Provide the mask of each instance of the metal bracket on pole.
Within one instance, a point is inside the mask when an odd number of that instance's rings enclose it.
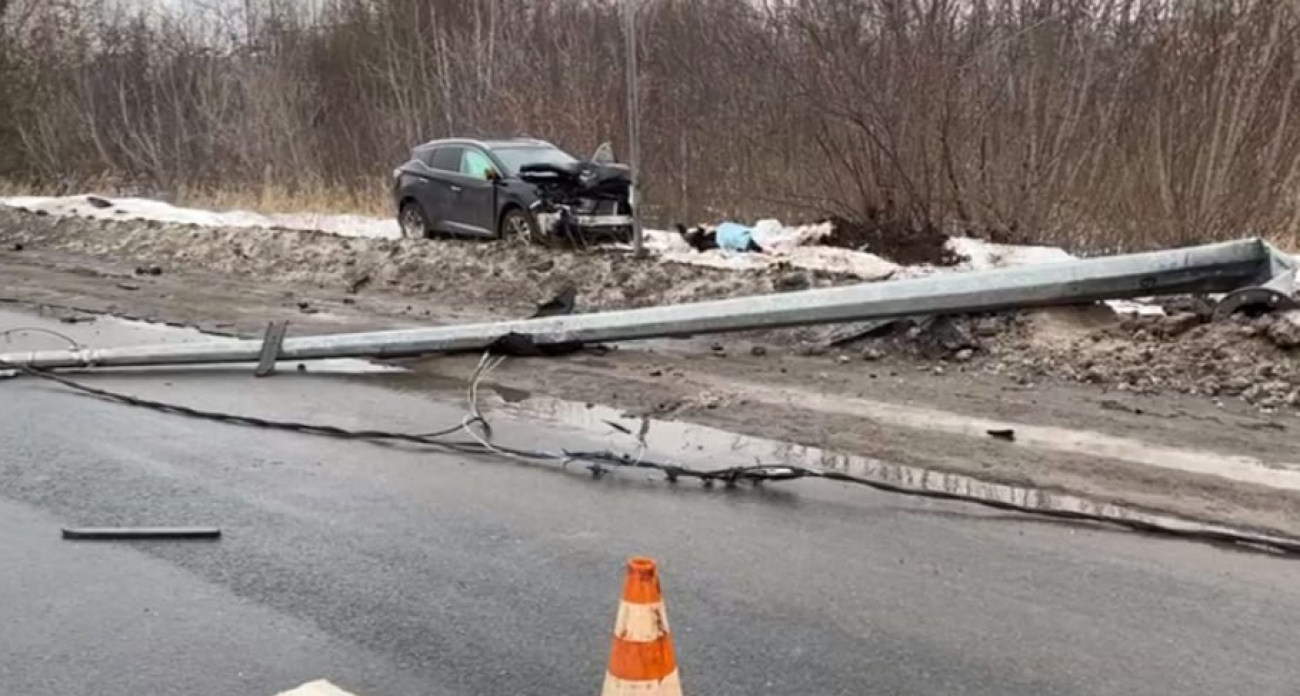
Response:
[[[1215,307],[1213,316],[1215,320],[1221,320],[1240,312],[1262,312],[1285,311],[1300,308],[1300,302],[1295,298],[1296,270],[1285,270],[1263,285],[1239,288],[1227,294]]]
[[[282,344],[286,334],[289,322],[284,320],[276,322],[269,322],[263,340],[258,364],[254,373],[256,377],[265,377],[274,373],[276,365],[281,353]]]

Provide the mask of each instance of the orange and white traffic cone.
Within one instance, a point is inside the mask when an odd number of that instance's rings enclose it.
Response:
[[[634,557],[627,563],[627,573],[615,626],[612,650],[601,696],[683,696],[656,564],[653,559]]]

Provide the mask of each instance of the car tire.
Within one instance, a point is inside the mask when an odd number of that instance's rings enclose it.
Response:
[[[502,216],[499,227],[499,236],[503,239],[515,239],[530,244],[541,244],[545,241],[541,236],[537,222],[531,215],[519,208],[512,208],[506,210]]]
[[[403,238],[410,239],[424,239],[430,237],[430,226],[422,208],[414,201],[407,200],[401,207],[399,211],[398,220]]]

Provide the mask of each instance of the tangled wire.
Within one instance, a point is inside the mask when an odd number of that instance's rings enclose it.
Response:
[[[349,429],[336,426],[270,419],[201,409],[139,397],[84,384],[44,370],[0,362],[0,368],[54,383],[83,394],[121,404],[171,414],[235,425],[378,443],[400,443],[471,455],[492,455],[537,464],[558,464],[564,467],[580,462],[597,479],[616,469],[638,469],[661,473],[669,483],[694,479],[706,486],[720,484],[730,487],[806,479],[819,479],[863,486],[885,492],[921,498],[968,503],[994,509],[1065,520],[1112,525],[1143,533],[1236,546],[1277,554],[1300,557],[1300,539],[1227,530],[1175,526],[1133,517],[1034,507],[1028,505],[952,492],[918,489],[846,473],[782,464],[768,464],[705,469],[647,459],[646,428],[636,435],[637,447],[633,454],[599,451],[550,451],[515,448],[494,442],[492,427],[480,408],[480,387],[484,379],[508,359],[489,350],[481,358],[468,383],[466,394],[468,413],[458,425],[427,433],[409,433],[372,429]],[[58,336],[78,349],[82,348],[73,339],[48,330],[23,328],[0,332],[0,338],[23,331],[38,331]],[[468,440],[449,439],[458,432],[469,436]]]

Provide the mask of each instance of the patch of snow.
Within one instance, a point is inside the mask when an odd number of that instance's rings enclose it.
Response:
[[[646,249],[659,254],[689,254],[695,251],[681,235],[673,231],[643,229],[643,242]]]
[[[1140,300],[1111,300],[1106,302],[1112,310],[1118,314],[1134,316],[1165,316],[1166,312],[1161,306],[1147,303]]]
[[[753,227],[755,239],[768,253],[729,252],[719,249],[697,252],[676,232],[657,230],[643,231],[645,247],[668,262],[736,271],[760,270],[779,265],[804,270],[850,275],[868,281],[882,280],[891,277],[901,267],[874,254],[832,247],[817,246],[816,242],[826,237],[833,229],[830,223],[795,227],[786,227],[776,220],[762,220]]]
[[[101,198],[112,203],[107,207],[97,207],[89,202],[93,196],[79,195],[62,197],[18,197],[0,198],[0,204],[60,216],[73,216],[109,220],[149,220],[175,224],[220,227],[276,229],[325,232],[341,236],[386,239],[395,239],[401,236],[395,220],[353,215],[285,214],[263,214],[240,210],[220,212],[174,206],[157,200],[138,198]]]
[[[766,219],[758,222],[752,228],[755,241],[769,253],[787,253],[798,248],[818,244],[834,231],[834,226],[830,222],[802,226],[788,227],[774,219]]]
[[[996,244],[982,240],[970,238],[950,238],[946,245],[949,250],[967,260],[957,265],[956,270],[987,270],[999,268],[1075,260],[1076,257],[1057,247]]]
[[[886,280],[894,276],[901,267],[894,263],[873,254],[826,246],[803,246],[792,249],[788,254],[776,258],[796,268],[850,275],[868,281]]]

